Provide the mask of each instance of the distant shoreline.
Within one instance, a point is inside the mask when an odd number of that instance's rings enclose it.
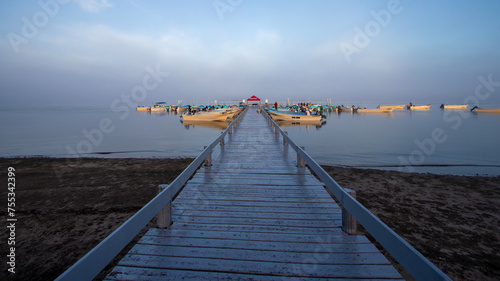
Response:
[[[493,177],[500,176],[500,165],[476,164],[431,164],[409,165],[355,165],[357,166],[342,165],[322,164],[320,163],[321,166],[325,167],[354,169],[363,169],[385,171],[390,171],[406,173],[425,174],[460,176],[470,176]],[[181,159],[193,159],[197,156],[180,156],[176,157],[168,156],[162,157],[158,156],[150,157],[131,157],[127,156],[123,157],[106,156],[124,153],[138,152],[136,151],[120,151],[116,152],[99,152],[91,153],[87,155],[79,157],[75,157],[47,155],[6,156],[0,156],[0,159],[23,159],[28,158],[39,159],[65,159],[69,162],[77,162],[81,159],[118,159],[149,159],[153,160],[160,159],[172,159],[176,160]],[[491,169],[486,173],[457,172],[452,168],[462,168],[465,167],[473,167]],[[434,168],[432,172],[426,169],[428,168]],[[444,171],[438,171],[441,167]],[[151,153],[155,151],[147,151]]]

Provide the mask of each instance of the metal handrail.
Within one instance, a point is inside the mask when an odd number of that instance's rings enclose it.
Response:
[[[228,126],[221,134],[221,135],[202,151],[190,165],[167,187],[124,223],[73,265],[55,280],[91,280],[101,272],[105,267],[115,256],[119,254],[122,250],[165,206],[169,203],[201,165],[207,156],[212,152],[213,148],[220,143],[232,128],[242,117],[247,112],[248,106]]]
[[[287,135],[264,109],[263,113],[288,143],[307,164],[312,171],[318,176],[328,189],[339,201],[346,210],[391,254],[416,280],[453,280],[444,273],[378,218],[355,199],[343,188],[310,156]]]

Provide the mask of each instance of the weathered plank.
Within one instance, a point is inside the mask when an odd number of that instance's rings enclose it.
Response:
[[[198,257],[194,258],[159,256],[140,255],[128,254],[121,260],[120,265],[124,266],[188,270],[237,273],[252,274],[262,274],[280,276],[304,276],[330,278],[351,277],[357,278],[378,277],[396,278],[400,277],[399,273],[391,265],[349,264],[311,264],[257,261],[235,260],[231,260],[207,258]]]
[[[130,250],[130,254],[172,257],[182,257],[195,258],[199,257],[216,259],[273,262],[295,263],[312,264],[316,263],[320,264],[369,264],[373,265],[378,264],[391,264],[388,260],[376,253],[322,253],[278,251],[260,250],[236,249],[197,247],[163,246],[142,244],[137,244]]]
[[[275,281],[281,279],[286,280],[291,278],[266,275],[262,275],[220,272],[202,271],[181,270],[149,268],[141,268],[116,266],[112,274],[108,275],[105,280],[133,280],[142,281],[171,280],[236,280],[259,281]],[[334,280],[351,281],[377,281],[386,280],[388,279],[366,278],[340,278]],[[305,281],[317,281],[317,278],[300,277],[298,280]],[[405,279],[390,279],[396,281],[402,281]],[[327,279],[331,281],[335,279]]]
[[[292,234],[306,234],[308,235],[317,234],[336,235],[344,233],[340,228],[336,226],[319,228],[290,227],[284,226],[270,226],[248,225],[242,225],[234,224],[230,225],[224,224],[206,224],[184,223],[179,222],[169,228],[171,229],[190,230],[205,231],[209,230],[210,231],[246,232],[265,233]]]

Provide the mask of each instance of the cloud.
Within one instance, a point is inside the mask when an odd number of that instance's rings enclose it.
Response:
[[[78,3],[81,8],[86,11],[96,13],[101,11],[107,8],[111,8],[112,4],[107,0],[73,0],[77,3]]]
[[[281,42],[281,37],[277,33],[269,31],[259,31],[256,36],[259,43],[266,43],[273,44],[277,44]]]

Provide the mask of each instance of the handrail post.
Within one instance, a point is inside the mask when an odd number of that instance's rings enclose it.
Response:
[[[228,132],[228,134],[232,134],[232,126],[230,126]]]
[[[302,158],[298,152],[297,153],[297,167],[301,168],[305,167],[305,162],[303,158]],[[301,147],[302,150],[305,150],[305,147]]]
[[[357,234],[357,221],[344,207],[342,203],[342,230],[346,233],[350,235]],[[354,198],[356,198],[356,193],[354,190],[350,189],[344,188],[345,191]]]
[[[224,136],[220,142],[220,145],[223,146],[224,146],[224,141],[225,137]],[[223,133],[222,131],[221,134]]]
[[[211,161],[212,152],[210,152],[206,157],[204,163],[205,166],[212,166]],[[208,148],[206,147],[208,146],[204,146],[204,149]]]
[[[283,136],[283,143],[284,145],[288,145],[288,142],[285,136]],[[287,131],[283,132],[288,136],[288,132]]]
[[[172,218],[171,213],[172,215],[171,209],[172,201],[170,200],[160,211],[157,215],[156,217],[157,221],[157,227],[160,228],[165,228],[169,227],[172,223]],[[158,186],[158,194],[162,192],[164,190],[170,186],[166,184],[162,184]]]

